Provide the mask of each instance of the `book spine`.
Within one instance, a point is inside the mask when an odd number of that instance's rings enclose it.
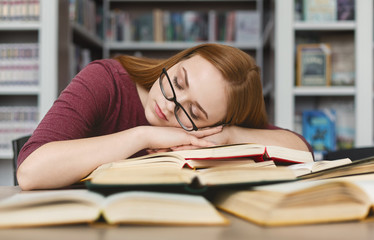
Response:
[[[17,106],[0,106],[0,151],[10,151],[12,148],[11,144],[12,140],[32,133],[36,127],[39,119],[38,115],[38,111],[37,107],[23,106],[25,107]]]
[[[40,10],[40,4],[39,0],[0,0],[0,22],[22,22],[37,21],[39,20]]]
[[[108,41],[123,42],[179,42],[222,41],[226,42],[245,41],[258,41],[259,37],[259,17],[256,11],[244,11],[240,10],[215,12],[215,10],[203,11],[177,11],[161,10],[156,8],[146,12],[139,12],[133,11],[131,12],[116,8],[111,10],[106,20],[108,24],[106,36]],[[238,13],[240,13],[240,19],[238,19]],[[247,24],[243,24],[247,21],[251,22]],[[241,24],[236,23],[240,20]]]
[[[39,73],[39,48],[37,43],[28,43],[20,44],[0,44],[0,86],[18,86],[22,85],[27,86],[34,86],[38,85]]]

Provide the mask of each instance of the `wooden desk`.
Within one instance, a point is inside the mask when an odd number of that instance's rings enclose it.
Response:
[[[89,240],[124,239],[139,239],[165,240],[169,239],[178,240],[219,240],[223,239],[238,240],[263,240],[267,239],[286,240],[336,240],[374,240],[374,221],[354,222],[337,223],[331,224],[309,225],[281,227],[262,227],[225,214],[231,222],[230,226],[222,227],[188,227],[166,226],[111,226],[99,223],[90,225],[79,225],[48,227],[13,229],[4,229],[0,230],[0,240],[6,240],[10,239],[21,240],[29,239],[41,240],[46,239],[51,240],[80,240],[85,239]],[[20,191],[18,187],[0,187],[0,199]]]

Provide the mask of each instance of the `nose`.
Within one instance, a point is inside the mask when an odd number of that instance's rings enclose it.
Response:
[[[174,109],[176,105],[175,104],[173,101],[170,101],[165,99],[166,101],[166,107],[167,111],[172,112],[174,112]]]
[[[183,106],[184,106],[184,102],[185,104],[188,100],[188,96],[187,98],[186,94],[182,94],[181,92],[178,92],[176,101]],[[166,107],[168,111],[170,111],[174,112],[174,110],[176,106],[177,105],[173,102],[175,101],[168,101],[167,99]]]

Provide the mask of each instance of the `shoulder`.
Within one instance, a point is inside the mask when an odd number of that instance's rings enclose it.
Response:
[[[81,74],[91,73],[98,74],[111,74],[109,75],[115,74],[124,75],[128,75],[127,72],[122,66],[119,62],[113,59],[103,59],[99,60],[96,60],[88,64],[77,76]]]
[[[94,92],[103,91],[108,91],[112,93],[120,89],[121,90],[124,88],[133,88],[134,84],[130,78],[129,74],[127,72],[119,62],[113,59],[102,59],[100,60],[96,60],[88,64],[83,70],[78,73],[72,81],[72,85],[78,86],[89,89]]]
[[[267,127],[266,125],[265,129],[272,130],[278,130],[283,128],[281,128],[271,124],[267,124]]]

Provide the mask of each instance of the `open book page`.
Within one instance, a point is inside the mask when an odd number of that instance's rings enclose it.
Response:
[[[135,192],[124,192],[115,194],[109,197],[103,206],[104,210],[104,216],[107,222],[116,224],[121,223],[127,223],[134,224],[138,223],[157,224],[168,224],[175,225],[179,224],[190,225],[224,225],[228,223],[227,219],[220,214],[211,203],[201,196],[195,195],[168,193],[146,192],[137,191]]]
[[[218,146],[211,147],[191,150],[174,151],[176,152],[173,152],[181,156],[186,159],[205,159],[218,158],[222,159],[226,158],[241,157],[254,156],[258,155],[262,156],[265,152],[265,146],[258,144],[253,144],[250,143],[246,144],[238,144]]]
[[[97,221],[102,214],[107,223],[114,224],[123,223],[132,224],[205,225],[224,225],[228,223],[227,219],[220,214],[211,203],[201,196],[175,193],[161,193],[138,191],[123,192],[104,197],[97,193],[91,192],[87,190],[44,190],[46,191],[24,192],[18,193],[10,197],[0,201],[0,228],[21,227],[27,227],[68,224],[87,223]]]
[[[261,182],[295,180],[296,176],[293,171],[285,167],[276,167],[271,160],[266,162],[254,163],[247,165],[233,165],[193,170],[186,168],[182,169],[175,165],[162,163],[142,164],[126,164],[122,162],[118,164],[114,163],[111,167],[102,169],[94,174],[90,182],[90,186],[96,185],[121,185],[131,187],[136,187],[136,185],[143,185],[182,184],[189,185],[194,181],[198,181],[201,185],[206,186],[242,183],[259,183]]]
[[[197,171],[197,176],[201,184],[206,186],[213,185],[243,183],[257,183],[274,181],[289,181],[295,179],[295,174],[289,169],[285,167],[261,167],[257,168],[249,167],[217,167]]]
[[[104,198],[100,195],[86,190],[56,190],[52,191],[44,191],[22,192],[16,194],[8,198],[3,199],[0,203],[0,227],[10,227],[33,226],[47,225],[66,224],[92,222],[98,219],[100,215],[100,209],[99,207]]]
[[[301,163],[312,162],[314,161],[313,157],[311,153],[307,151],[303,151],[292,149],[276,146],[266,146],[266,157],[272,159],[273,161],[277,161],[287,163]]]
[[[337,166],[314,172],[300,176],[298,177],[301,179],[312,179],[314,180],[341,177],[352,175],[363,174],[374,173],[374,157],[370,157],[364,159],[356,160],[350,163]]]
[[[138,184],[190,184],[194,176],[194,171],[187,169],[182,169],[174,165],[170,164],[158,164],[156,163],[148,165],[147,164],[137,165],[127,165],[120,167],[114,164],[113,166],[102,171],[95,173],[91,179],[91,183],[98,184],[123,184],[127,185]]]
[[[213,202],[221,209],[250,221],[263,225],[273,226],[282,225],[308,224],[340,221],[357,220],[367,218],[372,202],[364,189],[352,182],[327,180],[325,181],[300,181],[288,183],[263,186],[256,187],[251,190],[231,191],[223,192],[217,195]]]
[[[288,166],[290,169],[294,170],[295,174],[298,176],[320,171],[331,168],[348,164],[353,162],[348,158],[343,158],[345,159],[332,160],[334,161],[325,160],[313,162],[295,164]]]

